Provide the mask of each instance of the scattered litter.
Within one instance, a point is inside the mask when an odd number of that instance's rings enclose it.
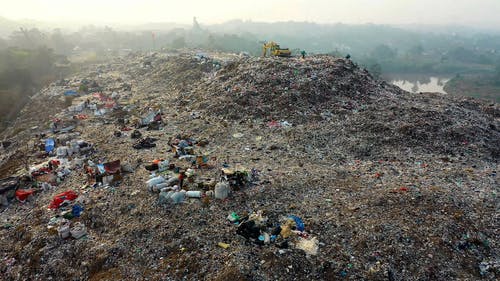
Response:
[[[202,279],[211,271],[214,279],[291,279],[334,280],[338,279],[389,280],[431,279],[452,280],[458,276],[467,279],[499,279],[494,223],[498,181],[498,105],[461,97],[425,93],[411,94],[378,80],[351,61],[327,55],[311,55],[305,59],[259,58],[217,53],[194,55],[160,51],[148,53],[133,52],[96,64],[85,65],[81,72],[65,80],[63,86],[51,85],[37,93],[1,141],[0,217],[1,245],[0,270],[6,279],[48,279],[55,275],[64,280],[97,279],[112,276],[116,279]],[[67,99],[61,94],[70,89],[78,89],[78,94]]]
[[[52,201],[49,206],[49,209],[57,209],[63,205],[68,203],[76,199],[78,196],[74,191],[70,190],[56,195],[55,195]]]
[[[219,241],[218,246],[224,249],[228,249],[230,246],[229,244],[221,242],[220,243]]]

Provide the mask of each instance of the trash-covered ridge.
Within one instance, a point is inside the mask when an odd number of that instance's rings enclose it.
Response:
[[[1,222],[0,272],[5,280],[343,280],[494,280],[499,277],[498,228],[499,104],[433,93],[412,94],[375,79],[348,59],[320,56],[300,58],[252,58],[220,53],[154,54],[136,53],[97,65],[90,65],[74,76],[53,84],[36,94],[12,127],[2,133],[0,176]]]

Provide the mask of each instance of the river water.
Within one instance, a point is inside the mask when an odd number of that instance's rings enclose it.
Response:
[[[420,92],[432,92],[447,93],[444,89],[445,84],[451,79],[448,77],[429,76],[421,75],[417,75],[405,74],[403,75],[388,75],[385,80],[407,91],[415,93]]]

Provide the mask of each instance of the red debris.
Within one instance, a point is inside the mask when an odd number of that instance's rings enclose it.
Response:
[[[109,108],[108,109],[112,108],[116,106],[116,103],[113,101],[107,101],[105,104],[105,108]]]
[[[73,118],[76,119],[83,120],[88,119],[88,115],[84,114],[76,114],[78,115],[74,115]]]
[[[116,161],[105,163],[103,164],[105,171],[110,174],[115,174],[120,172],[121,168],[120,160],[114,160]]]
[[[66,201],[71,201],[75,200],[78,196],[74,191],[70,190],[65,192],[55,195],[50,205],[49,206],[50,209],[57,209]]]
[[[25,201],[29,196],[35,192],[36,191],[32,189],[22,190],[24,189],[20,189],[15,192],[15,194],[16,198],[20,201]]]
[[[277,128],[281,127],[281,124],[279,122],[275,121],[269,121],[271,122],[267,122],[269,123],[267,124],[269,128]]]

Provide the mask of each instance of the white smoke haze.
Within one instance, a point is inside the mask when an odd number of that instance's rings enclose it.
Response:
[[[181,1],[163,0],[71,0],[0,0],[0,16],[15,20],[32,20],[54,22],[67,22],[85,24],[100,24],[104,23],[125,24],[133,24],[163,22],[190,23],[194,15],[204,24],[213,24],[235,19],[270,22],[281,21],[307,21],[321,23],[335,23],[362,24],[366,23],[383,24],[418,24],[441,25],[458,25],[491,28],[500,26],[500,0],[494,0],[308,0],[209,0],[185,0]]]

